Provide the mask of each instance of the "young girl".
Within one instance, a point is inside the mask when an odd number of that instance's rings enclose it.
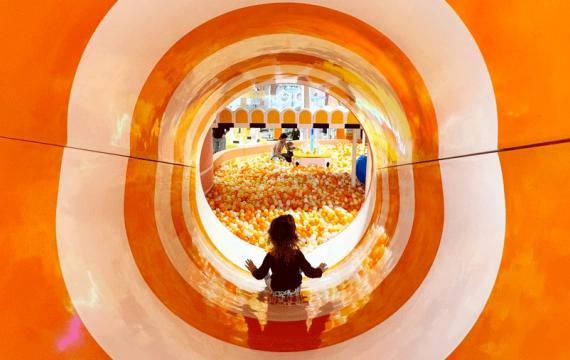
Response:
[[[282,151],[286,146],[287,138],[287,134],[283,133],[282,133],[279,138],[279,139],[275,144],[272,150],[272,153],[271,160],[283,160],[286,158],[282,155]]]
[[[257,268],[249,258],[246,262],[246,267],[256,279],[260,280],[266,277],[270,268],[271,270],[270,287],[274,295],[298,295],[300,291],[300,286],[302,281],[301,270],[307,277],[314,278],[319,278],[327,268],[327,264],[321,263],[316,269],[311,266],[297,246],[298,238],[294,218],[290,215],[283,215],[276,218],[271,222],[269,231],[270,240],[273,246],[272,250],[266,255],[260,268]]]

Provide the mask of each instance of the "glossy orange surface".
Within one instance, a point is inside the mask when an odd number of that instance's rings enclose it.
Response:
[[[507,230],[502,264],[495,288],[483,313],[472,331],[454,353],[452,358],[568,358],[570,353],[562,337],[570,323],[566,309],[570,301],[567,278],[562,264],[567,263],[570,255],[566,242],[570,237],[570,226],[565,215],[565,199],[570,198],[566,184],[569,178],[568,167],[563,165],[570,156],[568,145],[556,145],[501,153],[507,211]],[[459,0],[449,2],[467,25],[477,41],[489,68],[496,94],[499,114],[499,147],[503,148],[566,139],[570,138],[570,127],[566,110],[570,89],[567,85],[570,80],[570,48],[564,39],[570,38],[570,30],[565,19],[570,12],[570,4],[564,1],[499,3],[487,1],[474,2]]]
[[[570,28],[567,22],[570,6],[570,2],[557,0],[538,2],[520,1],[510,2],[455,0],[447,0],[465,23],[475,38],[489,69],[496,95],[499,114],[499,148],[505,148],[570,138],[570,130],[567,107],[570,91],[567,85],[570,80],[570,48],[567,41],[570,37]]]
[[[9,140],[0,137],[0,209],[0,236],[2,247],[0,254],[0,310],[3,323],[0,327],[0,355],[5,358],[107,358],[105,353],[84,327],[73,307],[60,272],[55,230],[55,216],[62,148]],[[113,1],[91,1],[79,3],[71,1],[24,3],[3,1],[0,5],[0,34],[3,44],[0,61],[4,70],[0,82],[0,136],[65,145],[67,106],[70,89],[79,59],[94,29],[113,3]]]
[[[0,329],[0,354],[5,358],[87,358],[91,357],[106,358],[105,353],[86,330],[74,309],[65,287],[60,269],[56,241],[55,216],[62,149],[58,147],[33,144],[25,142],[0,139],[0,173],[4,174],[0,191],[1,213],[0,222],[2,249],[0,253],[0,315],[2,322]]]
[[[570,189],[567,185],[570,180],[570,167],[560,165],[560,159],[568,159],[570,155],[570,143],[556,145],[500,153],[505,185],[505,194],[507,210],[507,229],[502,263],[495,287],[484,311],[472,331],[453,354],[452,358],[458,359],[463,358],[491,359],[542,358],[561,359],[570,357],[570,350],[566,343],[566,329],[570,323],[570,314],[566,309],[570,301],[568,270],[570,228],[566,211],[570,197]]]
[[[14,138],[66,145],[66,128],[68,99],[74,75],[81,55],[95,28],[115,1],[110,0],[77,2],[66,0],[28,3],[21,2],[3,1],[0,5],[0,34],[4,49],[1,54],[1,62],[4,74],[0,79],[0,104],[2,104],[2,119],[0,119],[0,135]]]

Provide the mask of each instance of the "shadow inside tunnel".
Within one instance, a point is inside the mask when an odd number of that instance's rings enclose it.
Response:
[[[264,326],[248,304],[243,307],[244,319],[247,325],[248,331],[247,346],[257,350],[288,352],[309,350],[319,348],[322,342],[321,337],[326,328],[326,324],[330,317],[330,311],[334,308],[331,303],[327,303],[319,308],[317,315],[313,319],[309,318],[308,305],[302,297],[278,298],[269,295],[267,299],[267,311],[266,315],[267,321]],[[286,318],[297,319],[290,321]],[[279,318],[283,320],[272,320]]]

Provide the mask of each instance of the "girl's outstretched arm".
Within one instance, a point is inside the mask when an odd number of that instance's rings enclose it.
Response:
[[[313,268],[303,255],[301,251],[299,251],[298,254],[298,263],[301,269],[306,276],[310,278],[319,278],[321,277],[323,272],[326,268],[326,265],[317,267],[318,268]]]
[[[267,254],[263,261],[263,262],[260,268],[255,268],[255,266],[252,261],[248,259],[246,262],[246,266],[248,269],[256,279],[261,280],[267,275],[271,265],[271,258],[270,254]]]
[[[245,263],[245,267],[251,272],[253,272],[258,269],[257,268],[251,259],[247,259]]]

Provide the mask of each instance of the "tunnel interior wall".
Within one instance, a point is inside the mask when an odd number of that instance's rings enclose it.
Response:
[[[383,319],[384,326],[395,321],[414,323],[411,318],[392,316],[414,293],[429,299],[428,285],[434,285],[437,277],[458,285],[470,266],[476,268],[489,254],[478,252],[453,253],[453,245],[439,241],[450,229],[443,220],[428,216],[434,203],[459,223],[472,212],[456,210],[476,207],[482,213],[494,213],[494,206],[504,206],[504,241],[500,250],[498,273],[487,276],[494,279],[487,302],[449,357],[454,358],[564,358],[570,356],[564,334],[570,319],[566,308],[570,298],[566,268],[570,255],[567,242],[570,233],[566,212],[570,174],[570,127],[566,113],[570,76],[570,47],[567,42],[570,34],[566,21],[570,6],[564,2],[502,4],[491,1],[448,0],[449,5],[473,36],[488,69],[496,101],[498,136],[496,148],[481,151],[450,151],[451,156],[402,164],[385,172],[411,171],[425,192],[415,194],[415,212],[419,215],[411,226],[406,253],[371,301],[380,301],[387,292],[397,299],[380,308],[363,307],[351,327],[367,330],[366,318]],[[97,318],[100,300],[113,295],[105,283],[96,281],[96,268],[71,278],[62,273],[61,262],[80,262],[81,256],[106,257],[95,246],[74,257],[61,257],[63,244],[57,242],[62,230],[56,213],[62,207],[62,182],[71,199],[87,191],[105,210],[111,200],[107,188],[71,182],[62,173],[62,161],[71,161],[77,169],[94,180],[111,180],[133,170],[126,196],[154,190],[149,184],[158,168],[167,167],[182,178],[184,166],[134,154],[113,142],[104,150],[91,146],[88,128],[83,142],[68,142],[68,109],[73,83],[85,47],[115,2],[86,0],[81,2],[4,3],[0,8],[0,37],[5,40],[1,61],[5,70],[0,82],[1,119],[0,124],[0,201],[2,208],[0,235],[2,240],[0,294],[2,317],[0,353],[13,358],[103,358],[110,355],[128,356],[127,345],[110,350],[101,344],[115,341],[111,336],[97,337],[89,331],[76,308],[84,309]],[[111,239],[110,224],[115,222],[136,233],[114,250],[137,253],[141,274],[120,278],[123,262],[104,270],[120,284],[134,287],[130,295],[177,314],[172,321],[195,317],[203,310],[213,318],[217,315],[188,290],[164,254],[152,259],[154,248],[142,249],[133,241],[155,218],[152,208],[135,200],[111,213],[86,209],[81,213],[65,213],[67,221]],[[438,192],[441,171],[472,189],[489,185],[492,180],[484,175],[499,170],[504,198],[487,203],[463,201],[469,196],[458,191]],[[146,329],[148,313],[128,306],[137,302],[126,296],[116,301],[115,322],[104,324],[109,329],[119,329],[130,319]],[[315,350],[336,352],[330,355],[368,358],[378,355],[354,342],[347,341],[337,346]],[[199,342],[201,331],[231,342],[226,331],[207,322],[195,325],[199,330],[180,342]],[[432,261],[445,250],[445,256],[458,271],[443,275],[443,269],[431,268]],[[211,347],[195,345],[196,356],[209,357],[230,354],[208,342]],[[473,234],[496,225],[491,221],[449,233],[456,237]],[[340,328],[324,333],[322,342],[333,345],[344,336]],[[375,343],[379,337],[391,339],[382,329],[358,336],[364,342]],[[135,333],[125,343],[147,344],[148,338],[159,333]],[[70,290],[81,287],[86,289],[83,298],[71,300]],[[255,355],[247,350],[247,339],[241,339],[242,358]],[[487,291],[469,282],[465,294]],[[123,118],[114,118],[117,133],[134,130],[122,128]],[[414,349],[414,336],[397,343]],[[117,219],[128,211],[135,215],[124,224]],[[406,279],[398,269],[407,266],[414,269]],[[391,196],[406,190],[405,186],[388,189]],[[172,345],[169,357],[176,357],[182,349]],[[383,355],[397,357],[399,353],[395,346]],[[393,215],[385,226],[396,231]],[[465,134],[461,141],[468,142],[478,134]],[[419,301],[413,305],[429,307],[434,304]],[[174,285],[176,290],[161,286],[161,281]],[[412,353],[419,357],[428,347]],[[470,84],[457,84],[458,92]],[[180,301],[172,300],[180,293],[184,294]],[[183,308],[192,302],[194,311]],[[152,291],[142,288],[155,283]],[[168,345],[172,341],[155,336]],[[405,278],[410,286],[400,286]]]

